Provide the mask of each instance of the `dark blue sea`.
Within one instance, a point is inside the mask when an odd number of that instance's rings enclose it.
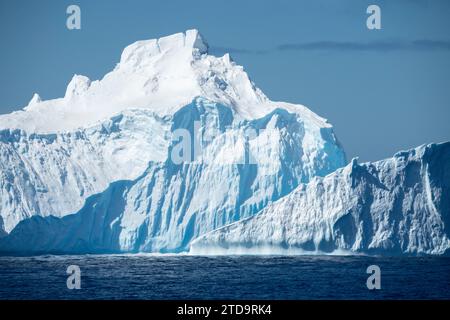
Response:
[[[0,257],[0,299],[450,299],[450,257],[426,257],[382,258],[359,256],[229,256],[203,257],[183,255],[164,256],[142,255],[108,255],[94,256],[75,256]],[[379,265],[381,272],[381,290],[368,290],[366,284],[369,275],[365,271],[369,265]],[[69,290],[66,285],[67,277],[66,270],[69,265],[78,265],[81,271],[81,289]]]

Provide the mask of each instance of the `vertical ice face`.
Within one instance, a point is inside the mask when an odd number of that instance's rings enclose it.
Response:
[[[35,215],[46,216],[50,215],[63,216],[80,209],[87,197],[103,190],[113,181],[121,179],[135,179],[146,169],[149,161],[164,161],[167,157],[168,144],[167,139],[170,126],[161,119],[148,110],[128,110],[119,115],[94,126],[66,133],[44,134],[28,133],[21,130],[0,130],[0,214],[3,220],[3,230],[10,232],[20,221]]]
[[[265,207],[259,214],[207,234],[194,241],[190,252],[197,253],[303,253],[310,254],[317,253],[356,252],[397,255],[402,254],[444,254],[450,252],[450,143],[432,144],[396,154],[393,158],[373,163],[358,164],[355,159],[345,167],[323,178],[319,177],[313,179],[307,184],[301,184],[287,196]]]

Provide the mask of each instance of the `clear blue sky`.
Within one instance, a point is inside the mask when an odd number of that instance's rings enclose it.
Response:
[[[426,143],[450,140],[450,1],[444,0],[370,0],[248,1],[238,0],[144,1],[132,0],[42,1],[0,0],[0,113],[7,113],[25,106],[34,92],[38,92],[44,100],[63,96],[68,82],[74,73],[86,75],[92,79],[98,79],[115,66],[124,47],[137,40],[153,38],[193,28],[199,29],[217,55],[229,50],[236,62],[244,66],[254,81],[271,99],[305,104],[311,109],[331,122],[349,157],[360,156],[360,160],[376,160],[391,156],[396,151]],[[369,31],[366,27],[366,9],[369,4],[378,4],[382,10],[382,31]],[[77,31],[66,30],[66,7],[71,4],[80,5],[82,13],[82,29]]]

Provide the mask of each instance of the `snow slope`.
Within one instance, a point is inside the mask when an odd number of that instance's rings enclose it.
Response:
[[[171,132],[182,128],[202,134],[203,147],[191,160],[176,164],[171,156],[165,162],[151,162],[144,174],[134,181],[118,181],[113,183],[103,192],[89,198],[79,212],[62,218],[50,217],[35,217],[22,221],[0,244],[0,251],[35,253],[40,252],[91,253],[114,252],[178,252],[187,250],[192,239],[215,229],[255,214],[269,203],[287,194],[300,183],[308,181],[316,175],[323,175],[334,170],[336,165],[343,165],[345,160],[343,152],[337,145],[329,128],[308,127],[299,115],[278,108],[261,119],[243,120],[232,108],[198,97],[192,103],[176,112],[171,121]],[[179,142],[175,140],[169,144],[169,154],[173,151]],[[255,135],[245,135],[253,129],[257,129]],[[311,144],[312,139],[320,144]],[[193,124],[199,120],[199,127]]]
[[[360,252],[372,254],[442,254],[450,252],[450,142],[439,144],[433,144],[398,153],[392,158],[372,163],[357,164],[356,158],[345,167],[324,177],[313,178],[308,184],[301,184],[287,196],[268,206],[256,215],[206,234],[193,242],[190,252],[199,254],[244,253],[307,253]]]
[[[139,41],[125,48],[118,66],[100,80],[91,82],[87,77],[75,75],[62,98],[44,101],[36,93],[23,110],[0,116],[0,215],[2,219],[1,229],[9,233],[20,221],[36,215],[62,217],[80,210],[88,196],[104,191],[113,181],[137,179],[146,169],[149,162],[156,163],[166,170],[174,131],[187,126],[192,130],[194,120],[200,120],[198,108],[206,110],[201,116],[216,122],[204,123],[199,129],[210,141],[217,130],[223,135],[236,139],[241,144],[225,144],[232,149],[223,149],[219,136],[204,158],[229,164],[229,169],[221,177],[225,182],[205,191],[199,181],[192,182],[193,191],[210,192],[209,198],[214,199],[217,191],[221,195],[231,192],[240,170],[234,163],[244,156],[243,132],[251,126],[255,128],[276,127],[273,135],[258,133],[270,140],[260,153],[255,150],[254,158],[261,160],[274,158],[272,165],[257,169],[257,175],[261,176],[257,186],[241,186],[255,202],[254,208],[248,212],[253,213],[269,200],[274,200],[316,175],[324,175],[346,164],[344,153],[336,139],[330,124],[303,106],[271,101],[253,84],[242,67],[235,64],[228,55],[216,57],[207,54],[207,45],[196,29],[158,39]],[[241,201],[240,196],[227,196],[227,210]],[[182,182],[167,180],[163,188],[178,188],[173,184]],[[202,101],[219,106],[214,108],[202,108]],[[147,197],[154,197],[165,189],[155,189]],[[188,171],[179,174],[181,181],[188,178]],[[264,171],[273,171],[265,181]],[[256,187],[261,194],[250,195]],[[233,215],[234,209],[225,214]]]

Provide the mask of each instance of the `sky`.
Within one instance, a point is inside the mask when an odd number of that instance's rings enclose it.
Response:
[[[194,28],[199,29],[210,45],[210,54],[221,55],[228,51],[236,62],[242,65],[256,84],[272,100],[303,104],[333,124],[337,136],[346,151],[348,158],[359,157],[361,161],[374,161],[392,156],[396,152],[426,143],[450,141],[450,0],[308,0],[302,1],[226,0],[157,1],[149,0],[89,0],[83,1],[45,0],[35,1],[13,0],[0,0],[0,115],[24,108],[35,91],[45,100],[64,96],[66,86],[74,74],[87,75],[91,80],[100,79],[118,63],[123,48],[138,40],[155,38]],[[366,9],[371,3],[381,7],[381,30],[369,30],[366,25]],[[66,8],[73,3],[81,8],[81,30],[68,30]]]

